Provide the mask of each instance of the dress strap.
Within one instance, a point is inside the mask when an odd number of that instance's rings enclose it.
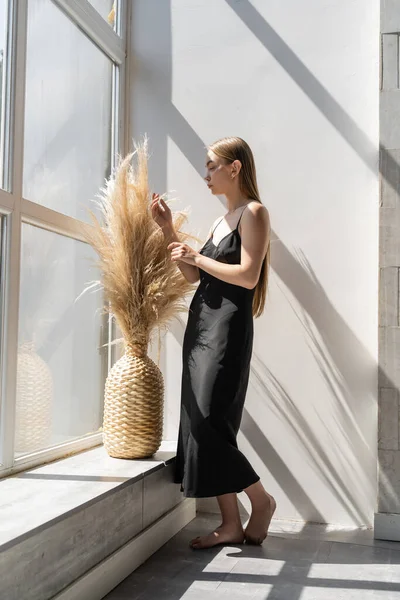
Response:
[[[210,235],[211,238],[215,230],[222,220],[223,220],[224,216],[222,216],[220,220],[217,223],[213,229],[211,233],[211,237]]]
[[[238,222],[236,226],[236,230],[238,227],[243,214],[249,203],[247,204],[246,204],[240,215]]]
[[[236,229],[238,228],[240,221],[244,211],[248,205],[250,203],[246,204],[241,213],[237,224],[235,228]],[[224,218],[224,216],[222,216],[220,220],[217,223],[213,229],[210,236],[211,238],[213,235],[213,234],[217,227]]]

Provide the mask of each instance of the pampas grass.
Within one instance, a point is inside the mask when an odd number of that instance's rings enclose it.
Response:
[[[147,349],[152,331],[156,327],[167,330],[170,322],[178,312],[187,311],[185,296],[193,290],[193,284],[188,282],[182,274],[176,262],[171,260],[168,244],[160,227],[153,218],[151,210],[152,197],[148,181],[148,161],[147,138],[135,146],[135,151],[122,159],[99,196],[99,205],[104,223],[100,222],[91,210],[92,226],[86,233],[86,239],[98,254],[98,265],[109,311],[114,315],[125,342],[125,353],[110,370],[106,381],[103,426],[103,442],[109,455],[118,458],[144,458],[152,456],[160,446],[163,428],[163,411],[164,381],[160,369],[147,355]],[[184,210],[173,215],[173,224],[179,241],[184,242],[190,239],[198,241],[196,237],[179,230],[188,217]],[[134,156],[136,160],[134,166],[130,163]]]
[[[109,307],[117,322],[127,345],[146,348],[152,331],[156,327],[167,330],[170,321],[179,312],[188,311],[184,299],[193,289],[193,284],[186,280],[175,262],[171,261],[167,242],[161,229],[152,217],[150,205],[151,197],[148,180],[148,143],[146,137],[142,142],[135,145],[135,151],[123,158],[113,174],[102,189],[98,204],[105,222],[101,224],[91,210],[90,212],[93,226],[86,235],[87,240],[98,254],[99,258],[98,266],[102,274],[102,284]],[[179,211],[173,217],[173,225],[180,241],[194,240],[199,241],[197,237],[180,231],[183,224],[187,219],[186,211]],[[136,156],[136,165],[132,167],[131,160]]]

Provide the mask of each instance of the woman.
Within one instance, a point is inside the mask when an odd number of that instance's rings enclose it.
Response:
[[[270,231],[269,214],[259,198],[254,160],[250,147],[242,138],[232,137],[217,141],[208,148],[205,180],[212,194],[226,196],[228,212],[211,226],[207,241],[198,252],[180,241],[173,229],[171,212],[163,200],[153,194],[152,210],[155,219],[163,229],[173,261],[177,261],[184,276],[193,283],[201,279],[191,302],[182,348],[183,365],[181,395],[181,410],[175,479],[186,497],[217,497],[222,517],[222,524],[210,534],[192,539],[192,548],[207,548],[218,544],[243,543],[261,544],[267,535],[269,524],[276,507],[275,499],[265,491],[258,476],[246,458],[238,449],[236,439],[240,425],[248,382],[253,341],[253,317],[260,317],[264,308],[268,279],[270,248]],[[252,511],[247,527],[243,530],[238,507],[237,492],[245,491],[250,500]]]

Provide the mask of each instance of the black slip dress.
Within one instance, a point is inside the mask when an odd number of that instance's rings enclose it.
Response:
[[[255,288],[249,289],[222,281],[199,268],[200,282],[191,302],[183,341],[182,354],[183,364],[181,386],[181,406],[179,432],[174,481],[181,484],[181,490],[186,497],[210,497],[241,491],[260,479],[246,458],[238,448],[236,440],[240,425],[249,378],[253,341],[253,324],[252,305]],[[237,226],[215,245],[211,238],[216,228],[199,252],[203,255],[228,264],[241,264],[241,241],[238,227],[245,207],[242,211]]]

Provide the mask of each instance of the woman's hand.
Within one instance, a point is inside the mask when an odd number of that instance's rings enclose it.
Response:
[[[170,209],[163,199],[157,194],[153,193],[151,205],[151,210],[152,216],[155,222],[163,229],[171,228],[173,227],[172,214]]]
[[[188,245],[184,243],[178,242],[172,242],[166,247],[171,250],[171,261],[182,261],[188,264],[195,265],[196,267],[196,260],[199,255],[199,253],[193,249]]]

